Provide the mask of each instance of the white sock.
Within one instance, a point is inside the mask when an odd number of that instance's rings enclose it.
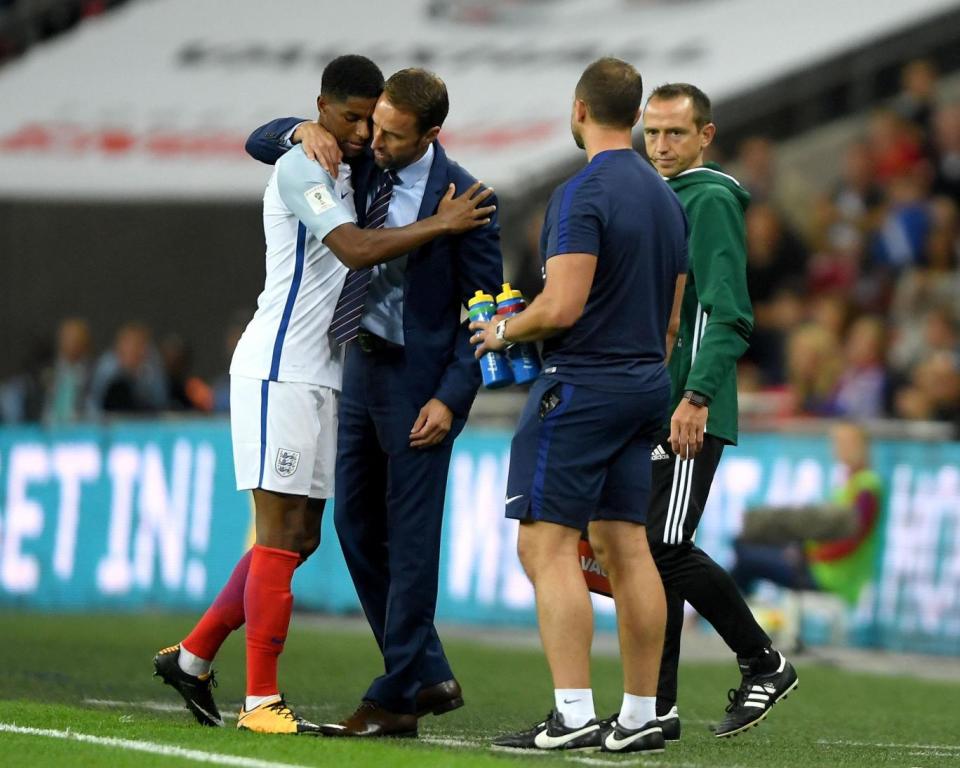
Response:
[[[592,689],[555,689],[555,703],[556,709],[563,717],[565,725],[570,728],[579,728],[596,717],[593,698]]]
[[[178,665],[182,671],[191,676],[200,676],[209,673],[212,663],[211,661],[203,659],[190,652],[181,643],[178,659]]]
[[[616,721],[625,728],[631,730],[637,729],[649,722],[656,719],[656,696],[645,697],[624,693],[622,706]]]
[[[245,701],[244,710],[248,712],[257,707],[265,703],[280,699],[280,693],[276,693],[265,696],[246,696]]]

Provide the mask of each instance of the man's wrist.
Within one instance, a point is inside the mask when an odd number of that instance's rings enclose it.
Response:
[[[710,398],[703,394],[694,390],[685,390],[681,398],[688,400],[693,405],[697,407],[708,407],[710,404]]]
[[[291,146],[301,143],[302,139],[297,139],[296,135],[299,128],[310,121],[302,121],[293,127],[286,135],[284,141]]]
[[[504,318],[498,322],[495,328],[495,332],[496,338],[504,344],[504,349],[509,349],[515,343],[506,338],[506,331],[508,318]]]

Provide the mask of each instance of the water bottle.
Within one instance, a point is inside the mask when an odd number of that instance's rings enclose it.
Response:
[[[519,384],[527,383],[537,378],[540,374],[541,366],[539,354],[536,344],[531,342],[521,342],[515,344],[506,351],[506,355],[511,365],[514,381]],[[513,316],[525,309],[526,304],[520,291],[512,289],[510,283],[503,283],[502,291],[497,297],[497,319],[502,320]]]
[[[479,360],[484,386],[489,389],[498,389],[508,386],[513,383],[513,376],[509,362],[502,353],[492,351],[483,355]],[[479,289],[468,302],[468,312],[471,321],[489,321],[494,318],[495,306],[492,295],[485,293]]]

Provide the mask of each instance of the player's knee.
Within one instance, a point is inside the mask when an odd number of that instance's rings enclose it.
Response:
[[[590,544],[595,558],[597,562],[603,570],[609,572],[608,566],[609,556],[609,547],[604,537],[591,535]]]
[[[534,555],[536,547],[528,538],[520,534],[517,541],[517,552],[518,558],[526,574],[531,581],[535,580],[536,566],[536,559]]]
[[[598,527],[591,530],[591,546],[601,567],[612,576],[630,569],[642,558],[649,558],[649,551],[644,538],[636,535],[614,535],[614,532],[602,530]]]
[[[543,569],[546,542],[539,532],[525,526],[521,526],[517,542],[517,555],[527,575],[533,582]]]
[[[318,548],[321,540],[320,533],[318,533],[305,535],[301,540],[299,550],[300,557],[302,562],[306,561]]]

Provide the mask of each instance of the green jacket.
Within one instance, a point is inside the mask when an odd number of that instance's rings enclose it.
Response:
[[[737,443],[738,421],[736,362],[748,348],[753,325],[753,314],[746,281],[746,245],[744,213],[751,197],[734,178],[722,172],[715,163],[690,169],[667,181],[680,200],[689,220],[689,270],[681,308],[680,327],[669,365],[672,397],[671,416],[685,390],[694,390],[710,398],[707,432],[733,444]]]

